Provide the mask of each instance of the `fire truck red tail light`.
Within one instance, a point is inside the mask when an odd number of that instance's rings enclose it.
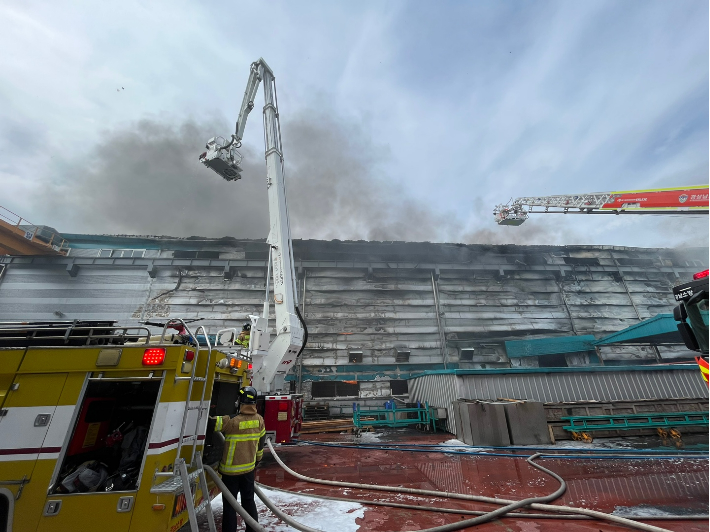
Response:
[[[165,359],[166,352],[165,348],[149,348],[144,351],[142,362],[143,366],[153,366],[162,365]]]
[[[252,362],[251,364],[250,362],[247,367],[248,370],[252,370],[253,366]]]
[[[278,408],[280,412],[284,412],[288,411],[289,405],[289,403],[284,401],[280,401],[278,407]]]
[[[189,362],[193,361],[194,359],[195,354],[194,351],[188,350],[185,351],[184,361]]]
[[[710,270],[704,270],[693,275],[693,279],[696,280],[708,277],[709,275]]]

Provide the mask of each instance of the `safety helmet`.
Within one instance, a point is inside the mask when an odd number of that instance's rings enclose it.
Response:
[[[248,323],[244,323],[243,326],[242,330],[245,331],[250,331],[251,327],[251,323],[247,322]]]
[[[239,402],[242,404],[256,404],[257,400],[257,392],[255,388],[251,386],[245,386],[240,389],[239,394]]]

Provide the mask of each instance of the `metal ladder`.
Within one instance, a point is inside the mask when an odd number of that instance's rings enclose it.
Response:
[[[150,493],[174,493],[182,491],[184,495],[189,519],[190,527],[193,532],[198,532],[197,515],[202,509],[206,509],[210,532],[217,532],[211,507],[208,488],[203,465],[201,453],[196,451],[200,422],[203,413],[208,407],[203,405],[206,392],[211,360],[212,348],[206,329],[201,325],[197,328],[194,336],[182,319],[170,319],[164,327],[161,342],[169,325],[175,323],[180,323],[191,338],[195,339],[196,348],[195,356],[192,362],[192,369],[190,377],[180,377],[176,375],[174,382],[189,381],[188,388],[176,455],[176,459],[171,472],[155,472],[155,479],[162,477],[171,477],[167,480],[153,487]],[[200,329],[202,329],[208,349],[208,356],[203,377],[194,377],[199,360],[200,348],[196,339]],[[194,382],[202,382],[202,392],[198,406],[190,406]],[[192,442],[191,456],[189,466],[192,470],[188,471],[188,464],[185,459],[180,457],[185,439]],[[196,421],[191,435],[185,436],[190,410],[197,410]],[[203,499],[198,506],[194,507],[193,503],[195,492],[192,488],[192,482],[197,487],[198,480]]]
[[[183,444],[186,439],[192,441],[192,449],[191,453],[190,466],[194,466],[198,434],[199,427],[203,412],[209,408],[203,405],[207,387],[207,379],[209,374],[212,350],[211,344],[204,325],[200,325],[196,330],[195,335],[189,334],[194,338],[197,345],[191,373],[190,377],[181,377],[175,376],[175,383],[186,380],[189,381],[188,387],[187,398],[185,405],[178,444],[176,457],[179,459],[182,451]],[[205,369],[205,373],[203,377],[194,377],[198,363],[200,351],[199,343],[195,340],[200,329],[202,330],[207,344],[208,356]],[[193,386],[195,382],[202,382],[202,391],[200,400],[198,406],[190,406],[190,402]],[[197,410],[197,414],[194,429],[190,436],[185,436],[189,414],[190,410]],[[171,320],[181,322],[183,320]]]

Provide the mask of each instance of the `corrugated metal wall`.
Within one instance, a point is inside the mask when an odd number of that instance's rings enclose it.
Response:
[[[411,401],[420,401],[422,404],[427,403],[431,406],[442,408],[446,408],[447,413],[446,429],[453,434],[457,434],[454,414],[452,404],[457,399],[463,397],[463,392],[459,387],[461,383],[457,376],[451,374],[436,374],[432,375],[427,375],[409,380],[409,393]]]
[[[349,351],[362,351],[361,366],[376,374],[378,364],[443,364],[441,336],[445,337],[447,363],[475,369],[537,364],[535,357],[509,360],[504,346],[507,340],[591,334],[599,337],[661,312],[670,312],[674,305],[670,286],[675,276],[688,278],[708,261],[701,251],[652,250],[604,247],[498,246],[389,242],[294,241],[294,255],[299,273],[298,290],[303,300],[310,334],[304,357],[306,376],[333,375],[351,364]],[[196,319],[210,329],[241,326],[249,314],[260,313],[264,289],[266,244],[252,241],[96,236],[72,235],[73,247],[69,257],[9,262],[0,281],[0,320],[113,319],[129,325],[140,320],[173,317]],[[111,247],[125,249],[118,256],[172,260],[174,250],[210,250],[221,259],[239,259],[245,263],[232,269],[233,278],[225,281],[223,268],[183,263],[157,267],[150,278],[146,265],[95,261],[91,257],[114,257]],[[608,361],[655,362],[655,350],[643,346],[603,347],[602,356]],[[663,358],[688,357],[687,349],[660,347]],[[443,331],[439,332],[432,275],[438,278],[436,285],[440,302],[439,317]],[[80,265],[71,277],[63,260],[76,260]],[[408,353],[408,360],[397,359],[397,350]],[[585,363],[568,354],[568,364]],[[469,359],[461,360],[462,350],[468,348]]]
[[[135,323],[134,313],[146,302],[152,281],[144,269],[126,268],[102,269],[87,269],[75,277],[69,276],[64,268],[24,268],[8,267],[0,283],[0,320],[7,321],[30,320],[62,320],[85,319],[117,320],[124,324]]]
[[[447,408],[448,416],[447,429],[455,434],[455,422],[451,402],[459,398],[470,399],[493,400],[502,398],[523,399],[545,402],[599,401],[689,398],[708,398],[708,388],[697,369],[671,370],[648,370],[639,371],[603,371],[508,373],[462,375],[446,374],[433,374],[415,378],[409,381],[410,399],[427,403],[433,406]]]

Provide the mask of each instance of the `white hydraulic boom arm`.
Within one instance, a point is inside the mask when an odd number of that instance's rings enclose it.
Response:
[[[240,147],[248,115],[254,107],[254,101],[260,82],[264,85],[264,104],[263,113],[266,168],[266,182],[268,198],[270,229],[267,241],[269,248],[269,261],[267,267],[267,279],[266,298],[261,316],[250,316],[252,323],[249,348],[253,364],[253,384],[260,393],[271,391],[272,381],[277,374],[286,374],[293,366],[304,345],[305,324],[298,310],[298,304],[292,245],[284,180],[284,167],[274,73],[262,58],[251,65],[249,78],[234,133],[228,141],[216,137],[208,140],[207,151],[200,156],[200,161],[229,181],[240,179],[242,155],[236,149]],[[269,306],[269,269],[273,274],[273,293],[276,322],[276,337],[269,345],[270,331],[268,326]]]

